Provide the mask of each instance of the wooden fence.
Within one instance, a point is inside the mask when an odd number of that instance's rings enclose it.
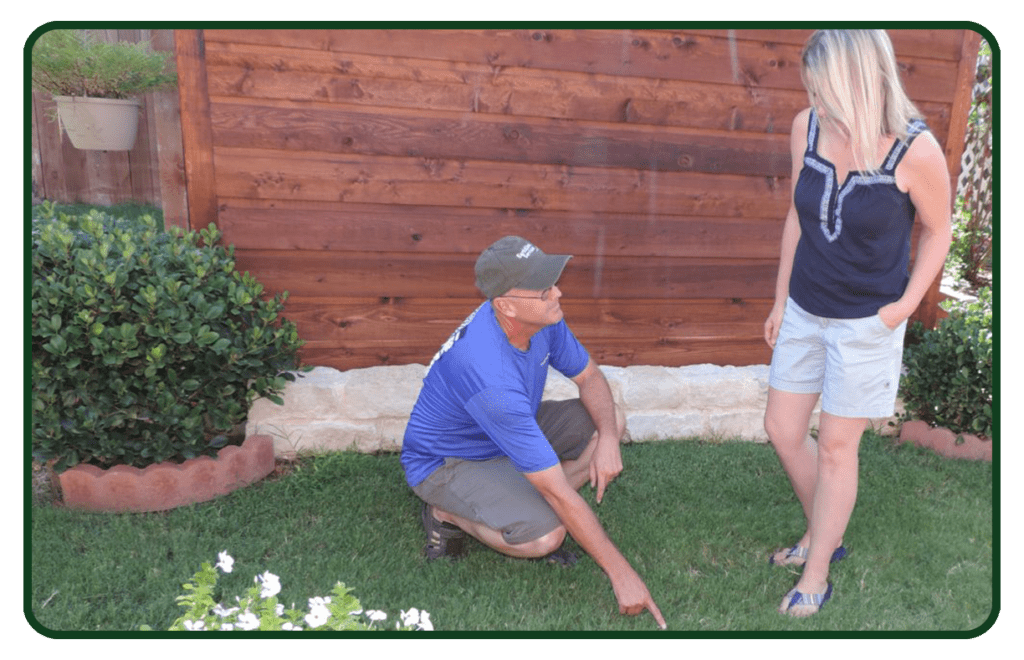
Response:
[[[482,249],[505,233],[526,236],[548,252],[574,254],[560,283],[566,318],[597,361],[611,365],[758,364],[770,360],[761,330],[772,300],[781,231],[790,189],[788,134],[793,116],[808,103],[799,76],[799,52],[809,30],[179,30],[175,31],[187,213],[177,215],[195,229],[214,221],[236,248],[237,262],[274,292],[290,291],[285,314],[299,325],[306,362],[342,369],[428,361],[446,337],[481,300],[473,284],[473,262]],[[907,88],[946,150],[952,180],[958,173],[979,35],[963,30],[891,30]],[[937,283],[917,316],[934,324],[939,296]]]
[[[62,203],[81,203],[107,205],[125,202],[135,202],[161,207],[171,224],[186,225],[184,166],[177,89],[145,94],[135,146],[129,151],[75,150],[56,118],[56,105],[48,94],[37,92],[32,94],[32,180],[34,197]],[[173,52],[173,30],[88,30],[96,38],[107,41],[149,42],[154,49]]]

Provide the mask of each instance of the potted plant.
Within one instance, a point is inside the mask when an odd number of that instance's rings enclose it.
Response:
[[[130,150],[134,144],[141,101],[138,97],[144,93],[172,86],[176,83],[176,73],[166,70],[170,53],[152,50],[148,42],[104,42],[86,32],[77,30],[52,30],[42,34],[32,48],[32,83],[34,89],[52,94],[57,105],[57,117],[77,149]]]

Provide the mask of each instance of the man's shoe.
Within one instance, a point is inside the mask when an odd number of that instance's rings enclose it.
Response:
[[[575,565],[579,558],[576,553],[560,547],[554,551],[542,557],[532,559],[532,561],[558,565],[565,567],[570,567]]]
[[[426,546],[424,550],[427,560],[433,560],[443,557],[460,558],[466,553],[465,541],[466,533],[455,525],[437,520],[433,515],[433,507],[424,502],[421,515],[427,538]]]

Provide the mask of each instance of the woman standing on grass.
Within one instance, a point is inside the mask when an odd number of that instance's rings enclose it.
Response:
[[[812,106],[798,114],[792,126],[793,193],[783,232],[775,304],[765,324],[765,339],[773,349],[765,428],[804,510],[808,528],[795,546],[772,554],[771,564],[804,566],[800,579],[780,604],[779,611],[800,617],[816,613],[832,595],[828,566],[847,554],[841,543],[857,496],[859,443],[869,418],[893,416],[906,323],[943,267],[951,240],[949,176],[942,151],[902,88],[891,42],[883,30],[824,30],[813,33],[803,50],[801,73]],[[908,276],[911,228],[916,215],[922,226],[913,271]],[[808,436],[810,417],[820,395],[822,402],[817,443]]]

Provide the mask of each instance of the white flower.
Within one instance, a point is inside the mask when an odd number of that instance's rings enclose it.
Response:
[[[189,620],[185,620],[183,623],[186,629],[195,631],[200,630],[205,630],[205,622],[202,620],[193,621]]]
[[[433,626],[430,620],[430,614],[425,611],[421,611],[416,608],[412,608],[407,611],[401,611],[400,616],[405,627],[414,627],[418,630],[433,630]]]
[[[226,618],[235,612],[239,611],[239,607],[228,608],[224,608],[222,604],[218,603],[213,609],[212,612],[216,615],[222,618]]]
[[[312,628],[317,628],[327,622],[331,615],[330,611],[323,603],[315,605],[311,602],[315,599],[310,599],[310,613],[305,616],[306,623]]]
[[[234,629],[234,624],[228,623],[226,623],[221,625],[220,630],[225,631],[233,631]]]
[[[315,608],[323,607],[331,603],[331,599],[328,595],[328,597],[315,597],[308,599],[308,606],[311,611]]]
[[[254,630],[258,628],[260,623],[259,618],[248,609],[239,616],[236,622],[239,629],[246,630]]]
[[[294,624],[290,622],[284,622],[281,626],[281,630],[296,631],[301,631],[302,629],[301,627]]]
[[[275,608],[275,613],[278,617],[283,616],[285,609],[283,604],[282,603],[278,603]]]
[[[387,616],[385,612],[377,610],[367,610],[365,614],[372,621],[379,621],[386,620]]]
[[[225,573],[231,573],[233,569],[233,565],[234,561],[232,557],[228,555],[226,550],[219,553],[218,558],[218,562],[215,567],[220,569]]]
[[[279,577],[267,571],[263,574],[254,578],[254,581],[261,583],[262,587],[260,597],[266,599],[275,596],[281,591],[281,586]]]

